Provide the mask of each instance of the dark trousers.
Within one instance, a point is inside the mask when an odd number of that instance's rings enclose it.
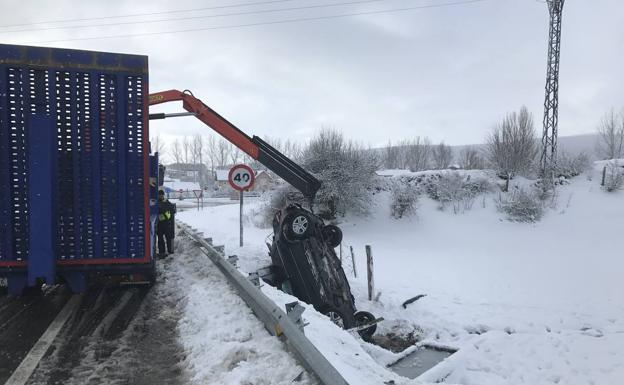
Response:
[[[161,255],[165,253],[165,251],[170,254],[173,253],[173,234],[170,233],[172,232],[164,231],[158,231],[157,233],[158,245],[158,251]],[[166,248],[165,250],[165,246],[166,244]]]

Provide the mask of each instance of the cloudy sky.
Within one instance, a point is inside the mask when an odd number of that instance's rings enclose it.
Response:
[[[349,138],[374,146],[417,136],[456,145],[482,142],[489,129],[506,113],[527,104],[541,133],[546,65],[548,22],[547,4],[536,0],[423,0],[287,0],[69,1],[30,1],[0,0],[0,43],[23,44],[143,54],[150,56],[150,92],[174,88],[188,89],[249,134],[305,141],[323,126],[339,129]],[[606,110],[624,107],[624,3],[620,0],[567,0],[564,7],[560,87],[560,135],[591,133]],[[204,132],[206,128],[190,117],[153,122],[149,129],[167,139]],[[165,106],[164,111],[181,111],[181,106]],[[48,24],[42,22],[77,19],[91,19]]]

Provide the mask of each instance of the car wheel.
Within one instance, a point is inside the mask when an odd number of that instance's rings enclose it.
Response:
[[[295,241],[307,238],[312,230],[312,223],[310,215],[304,212],[300,211],[296,211],[287,215],[284,219],[282,224],[283,234],[288,241]]]
[[[324,238],[329,245],[334,248],[340,245],[342,241],[343,236],[342,232],[340,228],[334,225],[326,225],[323,229]]]
[[[327,309],[329,310],[323,312],[323,314],[327,316],[330,320],[331,321],[339,327],[344,329],[345,325],[344,322],[344,318],[342,314],[338,311],[334,309]]]
[[[363,311],[359,311],[354,314],[356,325],[357,327],[369,324],[375,320],[375,316],[369,312]],[[370,339],[377,329],[377,325],[375,324],[367,328],[357,331],[363,339],[366,340]]]

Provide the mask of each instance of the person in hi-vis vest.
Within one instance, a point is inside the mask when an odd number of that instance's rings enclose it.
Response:
[[[156,231],[158,239],[158,252],[161,257],[173,253],[173,240],[175,233],[174,223],[175,205],[173,204],[167,199],[163,190],[159,190],[158,212],[157,227]]]

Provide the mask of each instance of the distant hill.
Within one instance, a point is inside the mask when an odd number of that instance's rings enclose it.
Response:
[[[583,152],[593,158],[597,158],[595,151],[598,138],[598,134],[582,134],[584,135],[564,136],[558,138],[558,151],[564,151],[572,155],[576,155]],[[485,145],[483,144],[476,144],[474,145],[468,145],[452,146],[454,156],[457,156],[463,148],[472,147],[479,149],[483,149]]]

